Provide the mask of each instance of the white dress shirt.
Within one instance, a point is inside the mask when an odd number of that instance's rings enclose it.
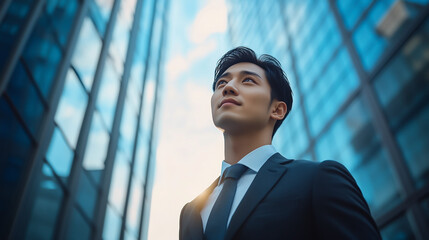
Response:
[[[265,145],[256,149],[249,153],[241,159],[238,163],[242,164],[249,168],[240,178],[237,183],[237,188],[235,196],[232,205],[230,213],[227,224],[229,225],[229,223],[233,214],[237,208],[255,177],[260,169],[269,158],[277,152],[273,145]],[[209,197],[206,204],[202,210],[200,214],[202,219],[203,225],[203,230],[205,231],[206,226],[211,210],[221,191],[224,183],[220,184],[220,177],[219,182]],[[226,169],[231,165],[222,160],[221,177]]]

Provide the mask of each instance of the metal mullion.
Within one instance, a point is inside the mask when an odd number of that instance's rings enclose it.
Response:
[[[37,19],[40,15],[43,9],[44,4],[46,0],[39,0],[33,4],[26,20],[22,27],[22,28],[18,34],[18,40],[13,46],[5,63],[6,63],[1,70],[0,75],[0,96],[4,92],[6,88],[17,63],[26,44],[28,39],[29,38]]]
[[[62,209],[62,220],[56,233],[56,238],[61,239],[66,239],[67,231],[70,226],[70,219],[75,203],[80,177],[84,170],[82,166],[83,158],[87,145],[89,135],[97,98],[101,83],[101,79],[106,61],[115,23],[119,7],[120,0],[116,0],[113,5],[111,14],[106,29],[104,36],[103,43],[100,53],[98,62],[94,76],[93,84],[89,93],[87,106],[85,112],[82,122],[76,147],[68,183],[70,195],[66,200]],[[90,220],[92,232],[97,231],[97,226]],[[96,185],[94,185],[95,189],[100,192]],[[91,183],[93,183],[91,177],[89,177]],[[88,0],[84,3],[90,4]]]
[[[9,106],[20,124],[21,124],[24,131],[29,137],[30,140],[33,145],[37,145],[37,142],[36,137],[35,137],[22,116],[21,115],[7,92],[5,92],[2,96],[9,105]]]
[[[94,221],[97,228],[92,237],[95,239],[102,239],[102,234],[104,226],[104,220],[107,206],[109,189],[111,184],[114,162],[120,133],[119,133],[127,90],[128,86],[132,60],[131,54],[131,50],[134,51],[133,46],[128,46],[126,59],[122,76],[114,117],[110,138],[108,146],[108,151],[106,155],[105,166],[102,178],[101,185],[101,194],[99,195],[98,202],[95,212],[95,219]],[[113,16],[113,11],[118,12],[120,6],[119,4],[119,0],[116,0],[112,12]],[[134,41],[131,44],[135,45],[135,36],[132,35],[130,41]],[[136,32],[131,34],[137,34],[137,29],[134,30],[134,21],[133,23],[133,31]]]
[[[41,100],[42,103],[46,110],[49,106],[49,105],[44,96],[39,86],[35,80],[33,76],[33,75],[29,69],[28,64],[23,60],[25,59],[21,57],[20,60],[26,72],[30,81],[33,85],[38,96]]]
[[[329,6],[334,14],[335,19],[342,35],[345,40],[344,42],[351,57],[354,66],[358,74],[362,89],[362,94],[369,107],[369,111],[371,112],[374,125],[381,138],[381,143],[386,149],[389,156],[388,161],[393,165],[393,169],[400,183],[401,189],[407,197],[415,191],[411,176],[402,154],[395,140],[394,135],[389,126],[373,88],[370,82],[369,76],[364,69],[359,57],[357,50],[354,47],[350,37],[346,39],[348,33],[341,19],[341,17],[335,5],[334,0],[329,0]],[[428,224],[423,215],[420,207],[415,205],[411,207],[409,216],[411,221],[416,225],[414,229],[418,239],[425,239],[429,238],[429,233],[426,227]],[[401,45],[395,47],[400,49]],[[427,12],[428,6],[426,8],[425,14]]]
[[[134,171],[135,159],[138,143],[139,131],[141,123],[140,123],[142,103],[143,95],[139,94],[140,98],[140,102],[139,106],[134,139],[133,144],[132,156],[131,157],[130,171],[126,193],[125,203],[123,210],[123,220],[121,225],[120,236],[120,240],[124,239],[124,235],[126,226],[127,212],[128,214],[127,207],[128,209],[131,187]],[[143,0],[138,0],[135,7],[135,12],[133,20],[133,23],[130,35],[130,40],[128,46],[124,70],[127,69],[128,74],[127,78],[129,78],[129,74],[131,70],[131,66],[133,65],[134,58],[134,54],[139,34],[138,32],[140,27],[141,17],[143,9]]]
[[[144,194],[142,204],[142,209],[138,239],[142,239],[142,228],[146,211],[145,207],[148,200],[148,196],[147,192],[151,183],[149,180],[153,179],[151,172],[152,166],[152,162],[155,161],[152,157],[152,151],[154,151],[153,141],[155,134],[155,130],[157,122],[157,117],[159,112],[158,107],[159,96],[161,81],[161,71],[160,71],[162,60],[163,62],[164,47],[166,36],[166,31],[168,22],[167,20],[169,8],[169,0],[164,0],[163,9],[162,25],[160,41],[158,55],[156,78],[155,94],[154,99],[154,104],[152,114],[151,130],[149,138],[149,142],[148,161],[146,171],[146,178],[144,188]],[[143,226],[148,226],[148,221],[147,223]],[[146,234],[147,237],[147,231]]]
[[[142,78],[143,82],[142,86],[142,90],[141,95],[142,93],[140,113],[141,112],[143,107],[144,101],[144,94],[146,85],[147,77],[149,70],[150,64],[152,39],[154,30],[154,25],[156,13],[157,3],[158,5],[159,1],[154,1],[153,4],[151,13],[152,12],[153,13],[150,19],[150,29],[148,33],[149,34],[145,52],[147,53],[144,64],[145,66]],[[147,164],[145,177],[143,189],[142,193],[142,197],[140,215],[140,220],[138,228],[138,238],[136,239],[141,239],[144,216],[145,210],[144,211],[145,205],[145,200],[147,188],[147,182],[149,171],[149,162],[148,160]],[[149,161],[150,157],[149,154],[147,155]],[[148,142],[148,144],[150,150],[150,146]],[[144,0],[147,1],[149,0]]]
[[[31,160],[30,171],[27,176],[25,185],[22,190],[15,217],[12,221],[11,233],[10,234],[9,239],[20,239],[23,237],[24,231],[22,231],[22,227],[27,225],[29,220],[28,216],[28,212],[32,212],[29,206],[31,206],[34,199],[35,190],[40,180],[40,172],[43,165],[43,160],[50,142],[53,131],[55,126],[54,121],[55,114],[64,85],[66,76],[70,61],[82,21],[87,9],[87,4],[84,2],[79,10],[71,31],[64,55],[59,66],[59,69],[55,76],[51,93],[49,97],[49,103],[52,103],[46,111],[44,119],[40,128],[40,135],[36,138],[40,141]],[[58,216],[61,222],[61,215]]]
[[[301,88],[300,81],[300,77],[298,74],[296,63],[296,59],[295,54],[292,48],[292,38],[291,38],[289,30],[287,26],[287,20],[285,15],[281,12],[282,18],[283,27],[285,30],[286,35],[287,33],[288,42],[287,51],[289,51],[291,58],[291,66],[295,76],[295,82],[298,93],[301,106],[300,111],[301,109],[303,119],[304,121],[304,127],[307,138],[309,142],[308,147],[310,148],[310,152],[313,159],[314,160],[316,159],[315,150],[314,152],[313,143],[314,141],[311,134],[309,124],[309,119],[305,110],[304,109],[304,95]],[[280,10],[285,8],[282,0],[279,0]]]

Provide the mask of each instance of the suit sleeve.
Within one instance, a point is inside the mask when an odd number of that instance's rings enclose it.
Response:
[[[182,209],[180,214],[179,227],[179,238],[180,240],[184,239],[184,235],[183,237],[184,232],[183,227],[184,229],[184,217],[186,210],[187,207],[189,203],[187,203]]]
[[[313,196],[312,200],[315,223],[319,239],[363,239],[367,240],[376,239],[381,239],[379,231],[372,217],[368,206],[361,192],[354,179],[346,168],[338,162],[332,161],[325,161],[320,164],[314,179],[312,192]]]

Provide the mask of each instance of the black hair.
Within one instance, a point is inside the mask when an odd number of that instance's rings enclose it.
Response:
[[[246,47],[240,46],[229,51],[220,58],[217,63],[214,74],[213,91],[215,90],[216,83],[224,72],[230,67],[238,63],[245,62],[252,63],[264,69],[268,81],[271,88],[271,101],[275,99],[285,102],[287,106],[287,112],[284,118],[276,121],[273,131],[273,136],[284,120],[291,111],[293,102],[293,93],[286,75],[282,69],[279,61],[271,55],[265,54],[262,55],[258,58],[253,50]]]

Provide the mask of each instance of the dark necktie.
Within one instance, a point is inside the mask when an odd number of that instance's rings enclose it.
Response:
[[[221,183],[224,182],[223,187],[212,209],[207,222],[205,233],[206,240],[223,240],[227,229],[227,223],[229,216],[234,197],[236,192],[237,185],[237,181],[241,176],[247,169],[247,167],[241,164],[236,164],[227,168],[222,178]]]

